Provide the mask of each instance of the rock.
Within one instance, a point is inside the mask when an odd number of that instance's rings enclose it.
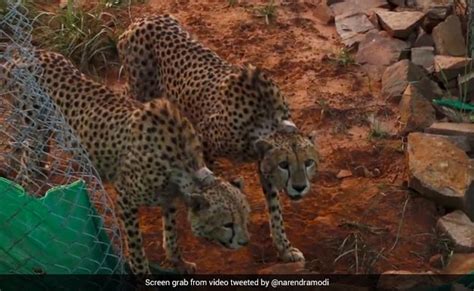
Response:
[[[443,271],[443,273],[450,274],[467,274],[473,272],[474,268],[474,253],[472,254],[456,254],[455,252],[455,254],[451,256],[450,260],[447,266]]]
[[[406,5],[406,1],[404,0],[388,0],[388,2],[398,7],[405,7]]]
[[[319,4],[315,9],[312,9],[313,13],[317,20],[324,24],[328,24],[334,21],[334,14],[328,5],[327,5],[324,0],[323,3]]]
[[[376,29],[364,13],[356,13],[354,14],[345,14],[339,15],[335,17],[335,22],[336,30],[340,36],[343,42],[346,46],[350,47],[358,43],[364,39],[366,33],[372,31],[376,31]]]
[[[445,135],[452,136],[460,136],[458,135],[464,136],[468,138],[472,148],[474,145],[474,124],[468,123],[456,123],[440,122],[436,122],[424,131],[429,133]]]
[[[454,250],[455,252],[464,253],[474,252],[474,224],[465,213],[459,210],[457,210],[440,218],[437,223],[437,227],[439,231],[447,236],[453,243]]]
[[[413,44],[413,47],[434,47],[435,44],[431,35],[426,33],[426,32],[423,28],[419,27],[418,32],[417,38]]]
[[[390,66],[385,70],[382,76],[382,90],[381,92],[382,96],[393,102],[399,102],[402,95],[409,83],[421,80],[421,79],[427,75],[423,68],[417,66],[408,60],[401,60]]]
[[[441,254],[435,254],[437,255],[433,255],[429,260],[429,264],[434,268],[440,269],[444,267],[443,265],[444,263],[443,255]]]
[[[426,46],[428,47],[413,47],[411,50],[411,61],[415,64],[421,66],[425,69],[431,74],[434,70],[434,48],[430,46]]]
[[[437,278],[433,272],[420,272],[416,273],[408,271],[399,270],[393,271],[387,271],[382,273],[377,284],[377,290],[418,290],[418,288],[434,287],[435,286],[440,285],[441,281]]]
[[[266,268],[258,270],[257,273],[259,274],[300,274],[306,272],[305,267],[305,263],[303,262],[295,262],[293,263],[286,263],[276,264]]]
[[[387,67],[400,60],[404,51],[408,49],[408,44],[402,40],[390,38],[386,32],[370,32],[365,35],[364,39],[360,42],[358,51],[355,58],[356,62],[360,64],[365,72],[367,72],[370,78],[377,81],[380,80],[382,75]],[[401,90],[400,97],[402,92]]]
[[[382,7],[389,8],[389,3],[385,0],[345,0],[343,1],[338,1],[330,5],[330,7],[336,16],[343,14],[361,12],[366,12],[374,8]]]
[[[421,92],[414,83],[408,85],[404,93],[399,106],[400,108],[400,124],[401,122],[400,134],[404,135],[410,132],[417,131],[422,131],[436,121],[435,111],[431,103]]]
[[[472,147],[469,138],[465,136],[459,135],[450,135],[452,136],[445,135],[433,134],[429,134],[429,135],[445,139],[449,141],[465,152],[467,153],[471,152]],[[428,129],[425,129],[425,133],[426,131]]]
[[[457,84],[457,77],[464,74],[465,72],[469,71],[472,64],[472,60],[470,58],[460,57],[445,56],[437,55],[434,59],[434,68],[436,77],[443,83],[447,83],[456,79],[455,84]]]
[[[346,177],[351,177],[353,175],[351,171],[349,170],[345,170],[343,169],[339,171],[336,177],[339,179],[348,178]]]
[[[450,15],[445,21],[437,25],[433,30],[432,35],[435,45],[437,53],[441,55],[460,56],[465,56],[467,52],[466,45],[462,31],[461,24],[459,17],[454,15]]]
[[[419,8],[427,14],[428,18],[436,20],[444,20],[451,12],[453,8],[454,0],[414,0],[415,4],[417,8]]]
[[[421,133],[410,133],[408,136],[408,145],[407,150],[409,178],[408,179],[408,186],[428,198],[445,207],[457,209],[465,211],[470,218],[474,220],[474,184],[471,180],[471,164],[469,158],[465,152],[452,143],[445,139],[432,136]]]
[[[405,39],[410,35],[421,22],[424,16],[424,13],[416,11],[410,11],[396,12],[379,10],[376,12],[382,27],[393,37]]]

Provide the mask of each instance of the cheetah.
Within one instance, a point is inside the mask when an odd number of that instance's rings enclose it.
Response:
[[[36,76],[36,81],[53,100],[56,106],[79,139],[102,178],[111,181],[118,193],[117,202],[117,211],[125,230],[125,236],[128,248],[128,258],[131,271],[135,274],[150,274],[149,263],[144,251],[139,223],[138,210],[140,206],[160,206],[163,211],[163,245],[168,259],[180,272],[191,273],[195,271],[196,265],[183,259],[177,244],[176,213],[176,204],[181,201],[188,207],[188,217],[194,235],[216,242],[229,249],[237,249],[247,244],[249,240],[247,224],[250,209],[245,196],[242,192],[242,183],[230,183],[214,175],[206,166],[203,155],[201,142],[189,120],[180,114],[179,110],[167,100],[155,100],[143,104],[116,92],[81,73],[70,61],[60,54],[48,51],[38,50],[35,57],[42,72]],[[15,64],[3,68],[7,77],[12,70],[24,68],[33,70],[32,66],[17,59]],[[16,89],[24,102],[27,97],[21,94],[21,86]],[[24,110],[29,110],[25,102],[20,107]],[[14,86],[14,80],[10,77],[13,82],[9,81],[9,86]]]
[[[255,161],[269,212],[271,235],[280,257],[286,262],[304,261],[303,253],[291,245],[285,233],[278,192],[283,189],[292,200],[298,200],[310,191],[311,181],[316,175],[318,163],[318,156],[313,135],[304,135],[291,120],[288,104],[278,87],[262,70],[251,65],[237,66],[230,64],[202,44],[192,38],[176,19],[169,15],[161,15],[142,18],[131,24],[119,38],[118,49],[127,83],[127,92],[139,101],[145,102],[159,97],[168,99],[175,103],[180,109],[194,124],[203,142],[205,159],[210,163],[217,157],[228,158],[232,160]]]

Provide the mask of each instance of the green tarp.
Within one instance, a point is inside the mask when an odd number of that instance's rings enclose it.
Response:
[[[121,264],[119,257],[115,254],[109,239],[104,230],[102,220],[90,202],[84,181],[80,180],[69,185],[56,187],[48,191],[44,197],[36,198],[29,195],[19,186],[13,182],[0,177],[0,274],[113,274],[121,271]]]

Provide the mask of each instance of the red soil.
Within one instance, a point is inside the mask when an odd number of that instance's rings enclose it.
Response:
[[[319,177],[314,180],[311,192],[300,203],[292,203],[282,194],[286,230],[290,241],[305,254],[308,269],[319,272],[338,273],[376,273],[396,269],[415,271],[431,270],[427,260],[436,252],[436,237],[433,229],[438,215],[434,204],[410,193],[404,184],[406,173],[402,139],[398,138],[370,139],[370,125],[366,117],[371,113],[391,131],[396,127],[398,110],[396,105],[386,103],[380,96],[380,84],[371,80],[356,66],[340,66],[330,58],[342,48],[334,27],[321,24],[313,14],[315,1],[289,1],[278,6],[275,22],[267,26],[263,18],[256,17],[252,11],[252,5],[261,5],[266,1],[246,1],[235,7],[229,7],[227,1],[211,0],[189,1],[185,0],[175,1],[150,0],[148,4],[131,6],[131,17],[159,13],[172,13],[194,36],[227,60],[236,64],[251,63],[266,69],[289,99],[295,122],[305,132],[316,131],[322,160]],[[184,255],[186,259],[197,263],[199,273],[252,273],[279,262],[269,234],[267,211],[254,164],[239,164],[223,161],[221,173],[227,177],[242,176],[246,183],[245,190],[252,208],[250,227],[252,238],[249,246],[237,251],[227,251],[218,246],[197,239],[191,235],[184,208],[180,210],[179,226]],[[163,261],[160,209],[143,209],[141,220],[147,254],[158,261]],[[340,180],[335,175],[342,169],[352,170],[354,176]],[[336,259],[357,244],[357,265],[355,251]]]

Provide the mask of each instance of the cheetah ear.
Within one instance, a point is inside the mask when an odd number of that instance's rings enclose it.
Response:
[[[244,186],[244,182],[242,177],[238,177],[233,179],[230,181],[230,183],[241,191],[243,191]]]
[[[256,140],[254,144],[254,148],[259,157],[263,157],[267,151],[269,151],[273,146],[269,141],[264,138],[260,138]]]
[[[205,210],[209,208],[210,207],[210,203],[209,202],[204,196],[196,194],[191,194],[186,196],[185,200],[187,205],[193,212],[197,212]]]
[[[290,120],[284,120],[279,124],[279,128],[278,129],[283,132],[292,133],[297,132],[298,130],[295,124],[295,123]]]

